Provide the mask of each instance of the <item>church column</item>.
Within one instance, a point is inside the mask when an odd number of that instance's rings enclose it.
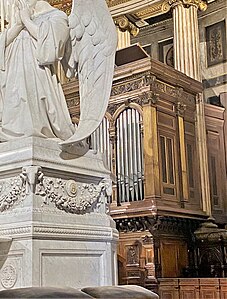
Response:
[[[175,68],[196,80],[201,81],[200,57],[198,19],[197,12],[198,14],[198,9],[205,10],[207,6],[206,3],[201,0],[170,0],[169,3],[172,7],[173,11],[174,33],[174,48]],[[199,156],[201,185],[202,199],[202,209],[209,215],[211,215],[211,205],[210,192],[208,166],[207,146],[205,122],[204,103],[202,98],[202,94],[198,94],[196,102],[196,121],[197,145]]]
[[[117,28],[118,38],[118,49],[121,49],[130,46],[131,42],[131,37],[129,36],[135,36],[139,33],[139,29],[132,23],[129,20],[126,16],[120,16],[115,19],[115,23]]]
[[[198,8],[202,10],[206,10],[206,5],[203,1],[197,0],[169,0],[173,10],[174,34],[174,54],[175,68],[180,71],[193,78],[201,82],[200,60],[199,51],[199,38],[198,19],[197,14]]]

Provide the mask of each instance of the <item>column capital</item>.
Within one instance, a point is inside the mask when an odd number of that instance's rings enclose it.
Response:
[[[142,101],[142,106],[156,106],[157,103],[159,99],[159,95],[156,93],[152,91],[147,91],[149,92],[144,92],[140,95],[141,103]]]
[[[133,37],[137,36],[139,32],[139,28],[131,22],[129,20],[125,15],[123,15],[114,19],[115,25],[123,32],[128,31]]]
[[[201,0],[168,0],[168,4],[169,4],[171,8],[173,8],[179,5],[183,5],[185,7],[196,6],[199,10],[204,11],[207,9],[207,3],[205,1]]]

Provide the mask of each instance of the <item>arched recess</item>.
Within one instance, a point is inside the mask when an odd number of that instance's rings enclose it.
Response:
[[[91,135],[90,140],[90,147],[95,150],[99,152],[103,153],[104,159],[104,160],[106,164],[111,171],[112,167],[112,148],[110,142],[110,137],[109,130],[111,121],[112,123],[112,118],[110,114],[108,113],[107,112],[103,120],[100,125],[95,132]]]
[[[143,151],[142,132],[141,128],[142,122],[142,110],[140,106],[135,103],[131,103],[129,104],[120,106],[113,116],[115,127],[116,138],[115,139],[115,147],[116,151],[115,155],[116,159],[117,194],[117,198],[118,204],[142,200],[144,199],[144,170]]]

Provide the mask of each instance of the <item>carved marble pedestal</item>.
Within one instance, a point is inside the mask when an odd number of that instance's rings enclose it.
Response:
[[[21,140],[0,144],[0,290],[4,289],[31,286],[79,287],[109,285],[116,284],[116,248],[118,236],[114,221],[106,213],[106,205],[107,197],[111,189],[111,184],[108,171],[104,167],[101,157],[89,150],[85,155],[78,156],[62,153],[57,143],[53,141],[31,137]]]

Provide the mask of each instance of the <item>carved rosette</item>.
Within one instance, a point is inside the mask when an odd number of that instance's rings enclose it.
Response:
[[[4,266],[4,267],[1,271],[0,275],[0,279],[2,286],[6,289],[12,289],[15,284],[17,280],[17,272],[14,266],[9,264],[9,265]]]

